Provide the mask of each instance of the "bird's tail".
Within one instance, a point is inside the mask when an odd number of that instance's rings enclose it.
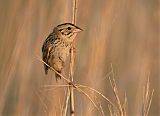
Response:
[[[60,80],[61,78],[61,76],[56,73],[55,72],[56,81]],[[57,72],[61,74],[61,71],[59,71]]]
[[[46,76],[48,73],[48,65],[47,67],[44,63],[44,68]]]

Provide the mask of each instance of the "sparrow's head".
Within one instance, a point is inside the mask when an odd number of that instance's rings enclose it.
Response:
[[[82,31],[82,29],[75,25],[70,23],[63,23],[65,24],[61,24],[56,27],[58,32],[63,39],[65,39],[65,41],[70,42],[72,42],[76,36],[78,32]]]

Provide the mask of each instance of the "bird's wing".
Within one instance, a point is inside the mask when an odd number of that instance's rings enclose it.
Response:
[[[43,56],[42,54],[43,61],[47,63],[48,65],[48,59],[49,61],[51,51],[53,48],[54,35],[52,34],[50,34],[47,38],[43,44],[42,48],[42,52]],[[45,74],[49,73],[48,72],[48,68],[50,68],[44,64]]]

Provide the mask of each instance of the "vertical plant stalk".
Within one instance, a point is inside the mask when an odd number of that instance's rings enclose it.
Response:
[[[74,73],[74,61],[75,57],[74,52],[74,45],[75,47],[74,42],[71,48],[70,55],[70,81],[73,82],[74,81],[73,77]],[[72,85],[70,88],[70,115],[73,116],[74,116],[74,110],[75,112],[74,108],[75,110],[74,105],[74,90],[72,89],[74,89]],[[76,7],[77,3],[76,2],[78,1],[74,0],[73,1],[73,10],[72,19],[72,23],[75,24],[76,22],[76,13],[77,7],[76,9],[77,5]]]
[[[76,24],[76,20],[77,10],[77,0],[73,0],[73,8],[72,21],[73,24]]]
[[[70,89],[71,88],[67,87],[66,94],[65,93],[65,98],[64,105],[62,113],[63,115],[61,116],[67,116],[67,110],[69,102],[70,94]]]
[[[70,86],[70,112],[71,116],[74,116],[74,91],[73,88],[74,90],[73,86]],[[73,59],[74,61],[73,57],[74,59],[73,52],[73,48],[71,48],[71,55],[70,68],[70,81],[73,82],[73,67],[74,65],[72,64],[74,63]]]

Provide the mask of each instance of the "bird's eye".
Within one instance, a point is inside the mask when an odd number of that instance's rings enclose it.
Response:
[[[60,31],[64,30],[62,29],[58,30]]]
[[[71,27],[68,27],[68,30],[71,30]]]

